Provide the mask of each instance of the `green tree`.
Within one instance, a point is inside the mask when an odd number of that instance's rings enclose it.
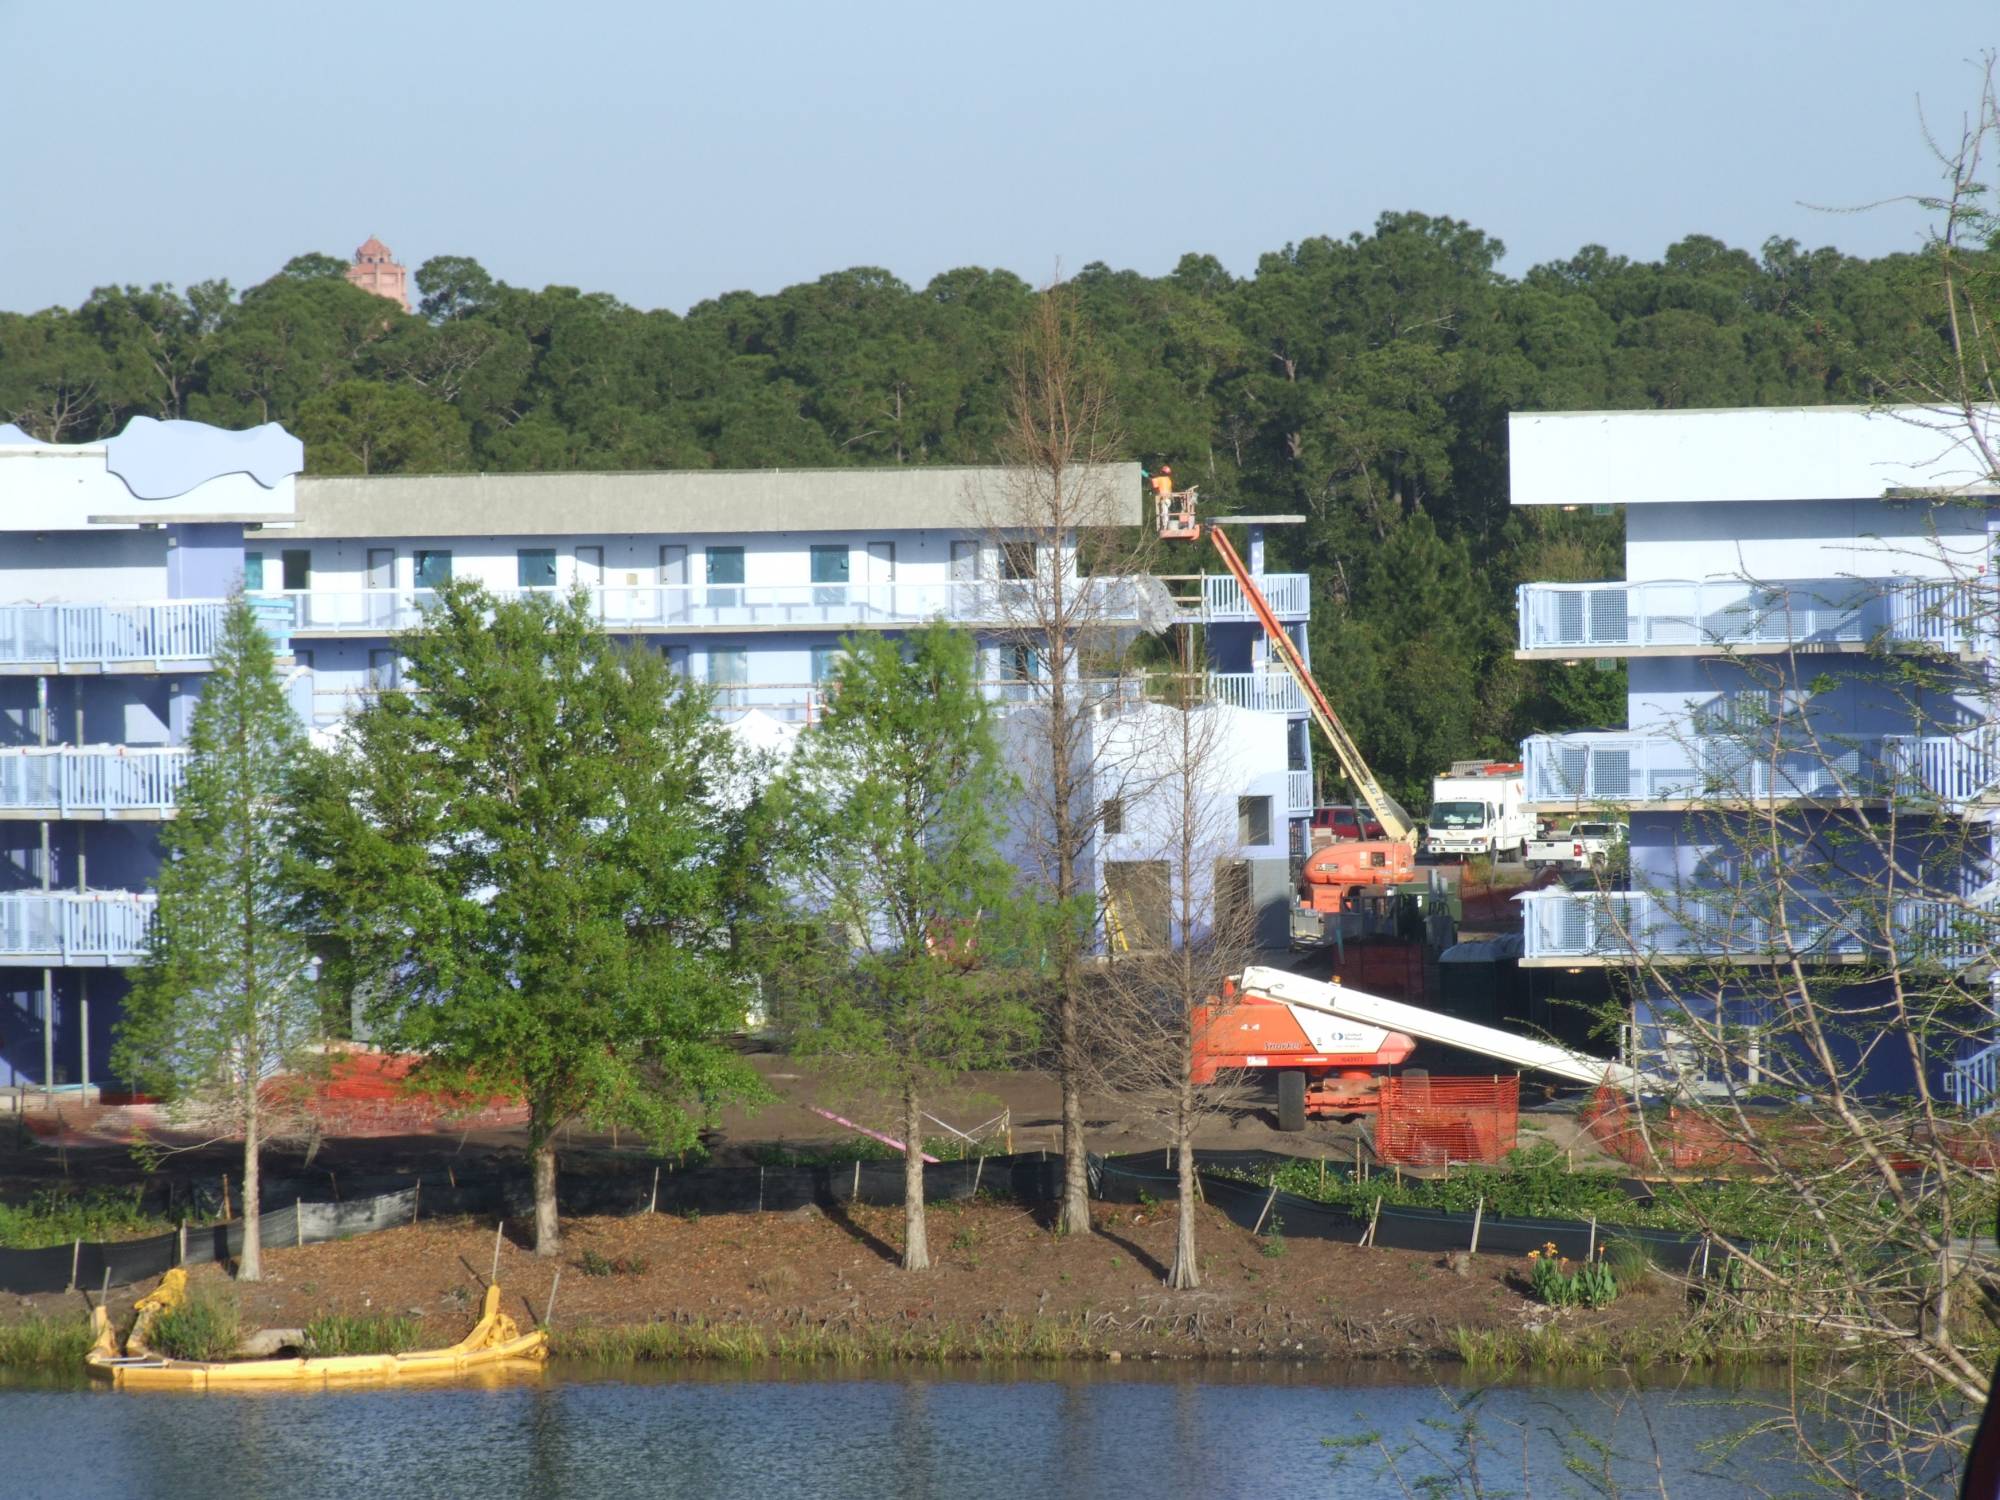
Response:
[[[469,466],[470,447],[464,421],[452,407],[412,387],[349,379],[302,403],[292,426],[304,442],[315,474],[372,474],[442,472]]]
[[[415,281],[421,296],[419,313],[434,322],[447,322],[474,314],[489,302],[495,291],[494,279],[473,257],[449,255],[431,258],[420,265],[415,272]]]
[[[320,252],[309,252],[290,258],[278,273],[279,278],[290,281],[305,282],[344,279],[350,263],[340,257]]]
[[[161,1095],[218,1134],[242,1133],[243,1244],[237,1274],[247,1281],[261,1277],[260,1162],[262,1148],[286,1119],[287,1099],[274,1081],[311,1072],[319,1058],[319,1007],[284,865],[290,832],[289,780],[302,752],[302,737],[278,678],[272,643],[244,598],[234,598],[190,729],[188,766],[176,817],[162,826],[163,863],[155,882],[157,898],[145,966],[136,970],[112,1054],[113,1068],[143,1090]]]
[[[735,764],[727,731],[712,719],[706,691],[669,672],[658,652],[616,645],[594,626],[585,597],[496,601],[463,581],[446,587],[422,628],[400,638],[410,692],[386,695],[351,719],[345,747],[312,758],[301,803],[301,884],[340,971],[390,1044],[417,1053],[419,1079],[477,1096],[516,1095],[528,1103],[537,1253],[558,1251],[556,1132],[572,1121],[636,1127],[665,1150],[690,1143],[699,1117],[722,1099],[755,1094],[755,1077],[722,1040],[743,1025],[746,993],[727,945],[731,864],[742,855],[741,814],[728,803]]]
[[[792,948],[787,1011],[801,1048],[837,1057],[898,1098],[901,1108],[905,1166],[905,1269],[929,1268],[924,1205],[922,1104],[936,1088],[970,1068],[998,1065],[1016,1056],[1034,1030],[1030,1008],[976,962],[1008,904],[1014,869],[996,847],[1007,782],[970,638],[938,622],[898,642],[876,634],[849,640],[824,719],[804,736],[774,796],[775,820],[795,834],[780,882],[795,892],[805,920],[794,929],[826,936]]]

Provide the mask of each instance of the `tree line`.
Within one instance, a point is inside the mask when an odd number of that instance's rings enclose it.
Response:
[[[1279,537],[1272,565],[1313,575],[1315,669],[1393,792],[1420,801],[1430,774],[1456,756],[1507,751],[1524,733],[1617,722],[1624,688],[1619,674],[1513,661],[1513,587],[1523,580],[1617,577],[1622,536],[1616,517],[1514,515],[1508,506],[1504,421],[1510,410],[1868,402],[1900,391],[1951,337],[1932,263],[1920,253],[1867,259],[1772,239],[1755,255],[1696,234],[1641,262],[1588,245],[1571,258],[1504,275],[1501,241],[1450,217],[1391,212],[1366,233],[1316,237],[1265,254],[1247,277],[1195,253],[1158,278],[1091,263],[1066,282],[1118,417],[1122,456],[1168,462],[1221,510],[1303,513],[1308,523]],[[78,307],[0,315],[0,415],[49,440],[84,441],[116,432],[135,413],[237,426],[277,420],[304,438],[311,472],[338,474],[995,462],[1008,433],[1008,352],[1040,293],[1013,273],[966,266],[913,288],[880,268],[851,268],[769,295],[729,292],[678,315],[559,285],[535,291],[497,281],[469,256],[438,256],[418,267],[415,315],[347,284],[339,258],[308,253],[240,295],[225,282],[100,288]]]

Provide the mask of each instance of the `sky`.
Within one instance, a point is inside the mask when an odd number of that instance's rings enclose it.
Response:
[[[1927,216],[1909,203],[1833,213],[1932,189],[1939,177],[1924,131],[1951,137],[1976,96],[1980,55],[2000,44],[1995,0],[1735,0],[1674,3],[1178,3],[707,3],[678,0],[406,0],[392,4],[0,0],[0,116],[11,188],[0,222],[0,310],[77,304],[97,285],[225,278],[242,288],[310,249],[342,255],[375,233],[412,269],[435,254],[466,254],[515,285],[567,284],[674,311],[730,290],[767,292],[853,265],[879,266],[916,285],[956,265],[1004,266],[1037,283],[1095,261],[1158,275],[1189,251],[1211,253],[1239,275],[1288,242],[1366,230],[1386,210],[1462,218],[1505,242],[1511,274],[1593,243],[1648,260],[1691,232],[1754,250],[1773,235],[1871,256],[1918,245]]]

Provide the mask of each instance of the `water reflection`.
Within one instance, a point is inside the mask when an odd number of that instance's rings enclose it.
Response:
[[[717,1500],[771,1496],[909,1500],[964,1496],[1120,1500],[1402,1496],[1424,1474],[1447,1474],[1473,1456],[1494,1493],[1545,1495],[1592,1492],[1568,1473],[1578,1457],[1615,1485],[1658,1495],[1654,1448],[1674,1500],[1782,1490],[1797,1479],[1787,1452],[1766,1442],[1722,1464],[1703,1449],[1754,1421],[1759,1391],[1713,1385],[1601,1391],[1555,1382],[1494,1388],[1457,1413],[1474,1388],[1387,1366],[1035,1367],[804,1373],[780,1368],[576,1370],[468,1386],[278,1395],[149,1396],[21,1383],[0,1386],[0,1492],[12,1497],[367,1496],[579,1497],[649,1495]],[[1373,1436],[1380,1441],[1340,1469],[1329,1443]],[[1379,1471],[1381,1451],[1397,1452],[1401,1479]]]

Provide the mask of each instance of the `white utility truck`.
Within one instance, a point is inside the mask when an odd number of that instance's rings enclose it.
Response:
[[[1454,763],[1449,772],[1434,779],[1422,848],[1431,856],[1461,859],[1487,855],[1497,860],[1525,858],[1528,843],[1535,833],[1535,819],[1526,807],[1524,774],[1522,763],[1463,761]]]
[[[1534,868],[1577,869],[1596,869],[1605,863],[1614,847],[1626,837],[1623,825],[1604,821],[1578,821],[1564,831],[1551,831],[1548,836],[1531,841],[1526,852],[1527,864]]]

